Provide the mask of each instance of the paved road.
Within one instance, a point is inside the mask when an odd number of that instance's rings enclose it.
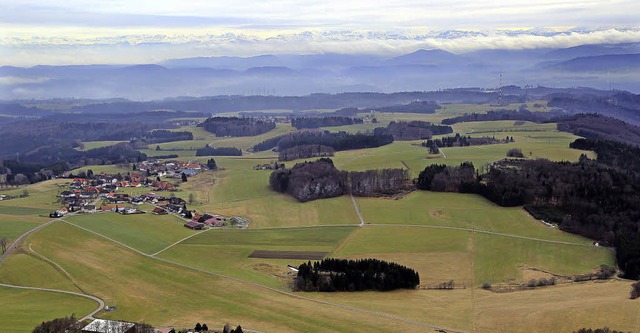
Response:
[[[344,305],[315,299],[274,288],[266,286],[253,282],[214,272],[176,262],[161,258],[155,257],[152,255],[144,253],[134,248],[101,234],[80,226],[61,220],[63,222],[86,231],[93,234],[101,237],[144,256],[158,261],[210,275],[252,286],[280,294],[299,299],[316,303],[340,308],[387,318],[423,327],[450,332],[461,333],[467,333],[467,332],[459,330],[437,326],[407,319],[390,314],[363,309]]]
[[[62,290],[51,289],[47,288],[30,287],[24,286],[20,286],[5,284],[0,283],[0,287],[5,287],[10,288],[31,290],[51,292],[72,295],[87,298],[95,301],[99,303],[99,307],[95,310],[89,314],[78,320],[81,321],[87,319],[93,319],[93,315],[94,315],[103,309],[105,305],[104,301],[97,297],[80,293]]]
[[[43,228],[51,224],[57,220],[52,220],[48,222],[47,222],[36,227],[28,231],[24,234],[19,237],[10,245],[2,256],[0,256],[0,266],[4,261],[18,246],[24,239],[34,232]]]

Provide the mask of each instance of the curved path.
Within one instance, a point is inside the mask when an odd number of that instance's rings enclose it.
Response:
[[[18,246],[24,239],[34,232],[43,228],[55,222],[57,220],[52,220],[48,222],[47,222],[36,227],[28,231],[19,237],[9,246],[5,252],[5,253],[0,256],[0,266],[4,261]]]
[[[320,300],[303,296],[271,287],[266,286],[253,282],[222,274],[206,270],[153,256],[140,251],[132,247],[101,234],[88,229],[63,220],[60,221],[98,236],[135,252],[144,256],[158,261],[199,272],[209,275],[218,277],[249,285],[266,290],[291,297],[316,303],[373,315],[391,319],[414,325],[437,330],[443,330],[448,332],[463,333],[468,333],[463,331],[424,323],[396,316],[391,314],[363,309],[344,305]]]
[[[103,300],[97,297],[80,293],[68,291],[45,288],[34,287],[20,286],[13,285],[0,283],[0,287],[6,287],[10,288],[31,290],[51,292],[72,295],[82,297],[93,300],[99,303],[99,307],[95,310],[79,320],[80,321],[87,319],[94,319],[93,316],[104,308],[105,304]]]

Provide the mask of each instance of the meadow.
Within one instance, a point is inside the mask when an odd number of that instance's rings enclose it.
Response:
[[[198,143],[243,148],[243,157],[214,157],[220,170],[204,172],[181,184],[175,195],[196,200],[188,206],[195,211],[250,218],[249,229],[213,229],[196,232],[185,228],[179,217],[150,215],[151,205],[142,207],[148,214],[124,215],[109,213],[76,215],[54,223],[30,235],[18,250],[1,265],[0,282],[84,292],[100,297],[118,310],[96,314],[101,318],[148,322],[158,327],[190,327],[196,322],[206,322],[209,327],[222,327],[226,322],[262,332],[324,332],[328,331],[405,332],[432,331],[433,325],[471,332],[502,332],[557,331],[568,332],[584,327],[608,327],[628,331],[640,331],[640,305],[628,299],[630,282],[616,279],[600,282],[573,283],[505,293],[482,290],[482,284],[525,283],[529,277],[522,267],[531,267],[560,275],[589,274],[600,265],[615,265],[613,251],[592,245],[591,240],[548,227],[518,207],[502,208],[477,195],[415,191],[397,198],[355,198],[365,224],[361,226],[350,196],[301,203],[289,196],[271,191],[268,186],[269,171],[253,170],[254,166],[276,160],[277,154],[270,151],[255,153],[247,152],[257,142],[292,130],[289,124],[278,124],[276,129],[257,137],[219,138],[194,126],[179,129],[193,131]],[[527,157],[576,161],[582,152],[567,148],[575,136],[557,131],[554,124],[499,122],[461,123],[453,126],[456,133],[474,136],[514,136],[515,143],[442,149],[445,153],[430,157],[418,141],[400,141],[379,148],[337,152],[333,159],[337,167],[346,171],[409,166],[414,177],[430,163],[458,164],[471,160],[477,168],[505,157],[506,150],[520,147]],[[392,261],[417,269],[421,278],[420,289],[388,292],[330,293],[292,293],[289,286],[296,274],[286,265],[299,265],[301,260],[248,257],[254,250],[327,252],[329,257],[352,258],[375,258]],[[0,288],[0,322],[10,321],[12,331],[27,331],[44,319],[75,313],[80,317],[95,308],[94,302],[71,296]],[[55,180],[29,186],[30,197],[0,203],[0,214],[0,232],[15,237],[47,220],[30,213],[32,209],[45,211],[56,206],[56,197],[66,180]],[[431,115],[376,113],[381,125],[394,120],[438,120],[460,113],[485,111],[494,107],[451,104]],[[164,149],[186,149],[192,141],[158,144]],[[459,290],[426,289],[453,279]],[[210,157],[193,157],[190,150],[177,150],[178,155],[202,162]],[[350,131],[368,130],[370,124],[339,128]],[[138,194],[149,190],[126,188],[122,192]],[[143,253],[134,251],[96,234],[100,234]],[[125,170],[108,165],[103,170]],[[21,187],[5,193],[21,193]],[[302,160],[287,162],[288,168]]]

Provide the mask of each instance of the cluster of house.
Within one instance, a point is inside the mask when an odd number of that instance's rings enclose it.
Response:
[[[149,175],[156,175],[160,177],[175,178],[181,178],[183,173],[187,176],[193,176],[203,171],[208,170],[207,166],[199,163],[190,161],[191,162],[178,161],[172,160],[168,161],[148,160],[136,164],[136,169]]]

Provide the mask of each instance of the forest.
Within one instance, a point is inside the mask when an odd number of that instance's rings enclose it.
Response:
[[[315,161],[298,163],[290,169],[281,169],[275,170],[270,174],[269,184],[272,190],[283,193],[288,193],[301,202],[305,202],[319,199],[335,197],[348,193],[358,196],[377,196],[394,194],[414,188],[409,174],[406,170],[398,169],[371,170],[360,172],[351,172],[341,171],[336,168],[330,158],[321,158]]]
[[[429,122],[423,121],[397,122],[393,121],[385,128],[381,127],[374,129],[374,134],[379,135],[392,135],[395,140],[410,140],[429,139],[434,135],[439,135],[452,133],[453,129],[449,126],[436,125]]]
[[[578,114],[571,116],[562,118],[558,120],[557,127],[559,131],[569,132],[589,139],[596,139],[614,141],[634,145],[640,144],[640,127],[635,126],[614,118],[596,114]]]
[[[97,165],[127,163],[139,162],[147,159],[147,155],[134,149],[130,143],[120,143],[115,145],[93,149],[85,151],[81,151],[69,148],[49,147],[43,147],[26,154],[21,157],[19,161],[15,159],[0,161],[0,174],[7,174],[7,183],[14,184],[26,184],[33,183],[49,179],[71,169],[87,165]]]
[[[240,149],[233,147],[212,147],[207,144],[203,147],[196,150],[196,156],[242,156],[242,152]]]
[[[420,278],[418,273],[412,269],[395,263],[374,259],[367,259],[353,260],[328,258],[313,263],[309,262],[301,264],[298,268],[298,273],[294,285],[294,291],[315,291],[324,292],[347,291],[364,291],[368,290],[387,291],[398,289],[414,289],[420,284]]]
[[[262,151],[275,148],[279,151],[297,146],[314,144],[331,147],[336,151],[367,148],[373,148],[385,145],[393,142],[393,136],[389,134],[365,134],[359,133],[355,134],[351,134],[344,132],[333,132],[317,130],[305,130],[303,131],[298,131],[266,140],[254,146],[252,151]]]
[[[260,120],[252,118],[224,117],[212,117],[197,126],[202,127],[207,131],[213,133],[219,137],[230,136],[234,137],[247,136],[253,136],[265,133],[275,128],[275,123],[271,121]]]
[[[297,129],[310,128],[330,127],[360,124],[364,121],[360,118],[347,117],[337,116],[330,116],[328,117],[295,117],[291,119],[291,125]]]

